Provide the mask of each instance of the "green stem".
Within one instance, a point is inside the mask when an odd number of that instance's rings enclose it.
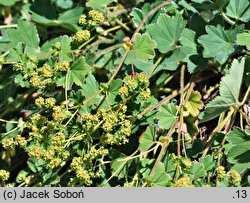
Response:
[[[223,128],[227,123],[230,119],[234,112],[234,110],[232,107],[231,109],[228,113],[227,117],[219,124],[218,125],[209,136],[209,141],[208,139],[207,145],[204,151],[203,152],[202,157],[205,157],[207,154],[216,136],[217,132],[221,131]]]
[[[125,30],[130,31],[130,28],[125,24],[118,19],[116,18],[115,20],[119,25],[125,29]]]
[[[16,28],[17,26],[17,24],[13,24],[11,25],[0,25],[0,29],[11,28]]]
[[[18,124],[18,121],[10,121],[3,119],[0,118],[1,123],[2,122],[9,123]]]
[[[226,20],[229,24],[234,25],[236,24],[236,22],[232,20],[223,12],[221,12],[222,17]]]
[[[250,86],[249,86],[246,92],[242,101],[242,103],[241,101],[239,105],[242,106],[244,105],[247,99],[250,92]]]

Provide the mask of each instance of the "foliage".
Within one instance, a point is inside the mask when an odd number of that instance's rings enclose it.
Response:
[[[250,102],[249,98],[250,86],[249,2],[245,0],[210,0],[153,1],[141,0],[137,1],[93,0],[82,1],[72,0],[60,0],[34,1],[15,0],[7,1],[1,0],[0,5],[0,82],[0,186],[97,186],[114,187],[118,186],[133,187],[218,187],[250,186],[250,178]]]

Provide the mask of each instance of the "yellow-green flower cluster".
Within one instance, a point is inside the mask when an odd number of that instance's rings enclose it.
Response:
[[[37,71],[39,73],[46,78],[48,78],[52,77],[52,71],[51,67],[47,64],[45,63],[42,67],[38,68]]]
[[[44,107],[49,108],[50,108],[54,107],[56,103],[56,99],[54,98],[49,98],[45,99],[41,97],[39,97],[35,100],[35,104],[40,108]]]
[[[56,70],[62,71],[63,72],[67,72],[70,68],[70,63],[68,61],[64,60],[61,62],[56,64],[55,66]]]
[[[25,182],[27,178],[28,174],[28,172],[27,172],[23,170],[19,172],[16,178],[16,179],[18,183],[23,182]]]
[[[108,154],[108,150],[103,148],[104,147],[101,147],[98,149],[95,148],[95,146],[92,146],[89,152],[86,154],[85,155],[83,159],[84,162],[88,162],[90,163],[99,156],[104,156]]]
[[[150,97],[151,93],[150,89],[148,88],[149,84],[149,79],[145,73],[143,72],[140,73],[134,77],[128,76],[125,77],[123,81],[124,83],[122,87],[118,90],[119,95],[126,98],[128,95],[132,95],[138,93],[141,100],[146,100]]]
[[[80,118],[81,123],[87,134],[92,133],[94,130],[101,129],[104,133],[101,139],[103,143],[110,144],[124,144],[128,142],[128,138],[131,134],[131,123],[126,117],[125,113],[127,109],[126,105],[120,105],[122,106],[118,107],[117,111],[108,111],[104,109],[102,109],[98,110],[95,114],[91,114],[87,112],[81,114],[81,120]]]
[[[140,99],[145,100],[146,100],[150,97],[151,93],[150,89],[148,88],[147,88],[141,92],[139,96],[140,96]]]
[[[92,131],[99,123],[100,121],[98,117],[98,115],[94,114],[93,115],[87,112],[85,113],[84,113],[80,116],[82,116],[82,120],[84,121],[83,127],[88,131]]]
[[[46,108],[50,108],[54,107],[56,103],[56,99],[52,97],[50,98],[45,99],[45,106]]]
[[[90,19],[99,24],[104,22],[105,18],[104,18],[103,14],[95,10],[90,10],[88,14]]]
[[[5,61],[4,57],[2,56],[0,56],[0,65],[2,65]]]
[[[37,159],[41,159],[47,162],[47,167],[51,169],[55,168],[61,165],[62,162],[68,158],[69,154],[69,152],[65,150],[64,149],[64,145],[66,142],[66,138],[64,134],[65,133],[59,132],[58,133],[54,135],[49,139],[48,137],[49,146],[48,144],[47,149],[40,145],[31,145],[29,148],[29,156]]]
[[[81,43],[85,42],[90,39],[91,35],[89,31],[87,30],[80,30],[76,32],[72,38],[72,41],[77,44],[81,44]]]
[[[183,176],[179,179],[177,181],[176,180],[174,184],[171,185],[174,187],[194,187],[194,186],[191,181],[188,175],[185,175]]]
[[[53,116],[54,121],[59,122],[61,122],[70,116],[71,116],[71,113],[63,107],[61,106],[54,106],[53,109],[52,118]]]
[[[82,25],[86,25],[88,22],[86,18],[88,17],[85,15],[81,15],[79,18],[79,24]]]
[[[31,73],[31,75],[30,82],[33,87],[36,87],[43,86],[42,80],[40,78],[38,74],[38,72],[35,72]]]
[[[233,170],[231,170],[230,173],[229,179],[229,183],[234,186],[240,186],[241,180],[242,179],[240,175],[237,171]]]
[[[224,166],[220,166],[216,169],[217,173],[217,177],[220,179],[222,179],[226,176],[225,167]]]
[[[24,148],[27,144],[27,140],[23,137],[20,136],[22,135],[18,135],[14,138],[3,139],[2,141],[2,145],[5,149],[16,148],[14,147],[18,146],[22,148]]]
[[[186,168],[191,168],[192,164],[192,161],[188,158],[184,158],[186,157],[182,158],[181,157],[181,162],[184,166]]]
[[[0,170],[0,179],[1,181],[5,181],[9,179],[10,173],[8,171],[4,170]]]
[[[93,167],[92,167],[91,163],[87,163],[87,166],[85,163],[86,160],[84,158],[78,157],[74,157],[71,164],[71,168],[75,171],[76,177],[72,178],[71,179],[69,185],[70,186],[74,186],[85,185],[90,186],[93,182],[93,180],[92,179],[100,177],[100,173],[96,171],[93,171]],[[93,158],[93,155],[96,154],[92,148],[92,152],[89,152],[89,154],[93,154],[88,158]],[[98,151],[97,155],[99,153]]]

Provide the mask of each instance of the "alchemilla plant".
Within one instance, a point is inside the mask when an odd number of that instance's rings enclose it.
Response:
[[[249,98],[250,86],[250,23],[250,4],[248,0],[153,0],[108,0],[104,1],[52,0],[43,1],[35,0],[1,0],[0,5],[0,82],[0,186],[27,187],[37,186],[154,187],[223,187],[250,186],[250,102]]]

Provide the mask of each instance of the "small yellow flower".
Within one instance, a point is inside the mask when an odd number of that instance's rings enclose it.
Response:
[[[145,100],[146,100],[150,97],[151,93],[150,89],[148,88],[145,89],[145,90],[140,93],[140,99]]]
[[[220,166],[216,169],[217,171],[217,176],[219,179],[223,179],[226,175],[225,168],[224,166]]]
[[[60,71],[64,71],[67,72],[69,70],[70,66],[69,62],[65,60],[64,60],[60,63],[56,64],[56,69]]]
[[[2,140],[2,144],[3,148],[7,149],[12,148],[15,146],[15,143],[13,138],[8,138],[10,139],[4,139]]]
[[[4,170],[0,170],[0,180],[5,181],[9,179],[10,173],[8,171]]]
[[[90,39],[91,36],[89,31],[87,30],[80,30],[79,32],[78,30],[72,38],[73,42],[78,43],[79,43],[79,44],[84,42]]]
[[[239,186],[241,182],[241,178],[242,179],[240,175],[237,171],[233,170],[231,170],[230,173],[229,181],[232,185],[237,186]]]
[[[185,175],[176,181],[175,182],[172,186],[175,187],[194,187],[194,186],[191,182],[189,176]]]
[[[35,100],[35,104],[40,108],[42,108],[44,105],[44,98],[40,97]]]
[[[45,101],[45,106],[46,108],[50,108],[55,106],[56,102],[55,98],[47,98]]]
[[[86,25],[87,23],[86,15],[81,15],[79,19],[79,24],[82,25]]]
[[[42,67],[37,70],[41,75],[47,78],[53,77],[52,76],[52,72],[51,68],[48,64],[44,64]]]
[[[121,87],[118,91],[119,95],[124,96],[122,95],[127,96],[128,96],[128,87],[124,85],[124,86]]]
[[[94,21],[97,23],[103,23],[104,19],[105,21],[103,14],[95,10],[91,10],[90,12],[89,10],[89,17]]]

